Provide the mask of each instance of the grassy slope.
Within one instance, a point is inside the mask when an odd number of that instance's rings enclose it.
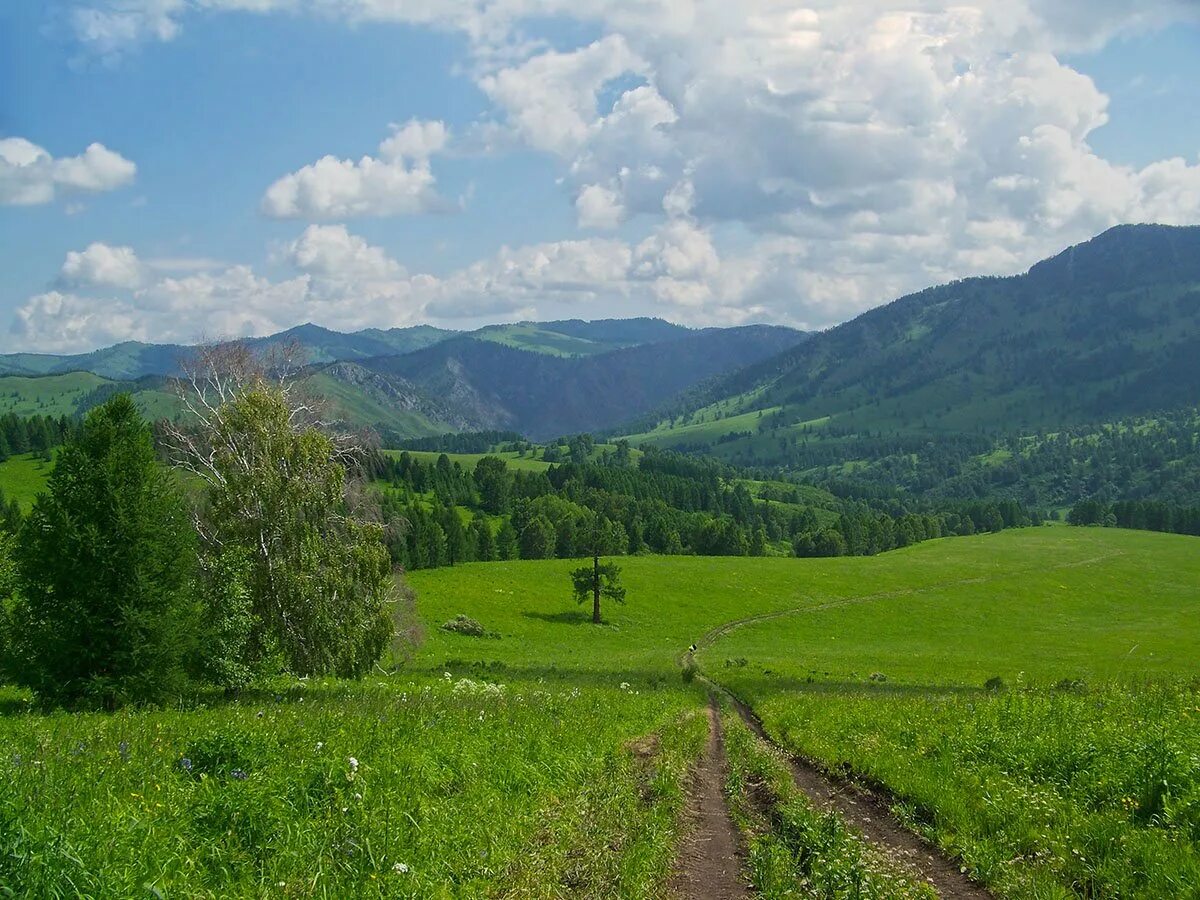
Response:
[[[74,415],[79,400],[102,385],[109,383],[108,379],[86,372],[73,372],[68,374],[37,377],[13,376],[0,377],[0,414],[12,412],[22,416],[37,415]]]
[[[604,343],[551,331],[530,323],[518,323],[509,325],[489,326],[473,333],[472,337],[515,348],[554,356],[567,357],[589,356],[619,348],[624,344]]]
[[[0,462],[0,490],[5,498],[16,501],[27,511],[32,505],[34,498],[44,490],[52,465],[35,454],[22,454]]]
[[[568,572],[579,564],[568,559],[478,564],[409,573],[428,622],[440,622],[464,611],[514,640],[481,643],[433,631],[420,656],[431,664],[466,653],[523,666],[600,666],[613,672],[672,673],[679,653],[708,630],[746,616],[840,603],[842,607],[778,620],[732,632],[703,659],[711,666],[732,655],[751,655],[757,666],[782,668],[786,660],[803,661],[802,677],[814,668],[864,680],[875,670],[922,685],[938,672],[937,683],[978,684],[993,674],[1013,680],[1020,671],[1043,682],[1067,678],[1192,672],[1200,651],[1193,586],[1200,574],[1195,538],[1107,529],[1070,529],[1064,525],[929,542],[876,557],[802,560],[694,557],[637,557],[621,560],[630,603],[604,610],[613,626],[598,631],[576,624],[582,613],[570,603]],[[895,593],[860,604],[846,600]]]
[[[392,428],[399,433],[415,437],[432,436],[448,432],[448,427],[418,412],[396,408],[379,400],[357,387],[330,377],[321,371],[305,379],[305,384],[328,404],[333,416],[354,423]]]

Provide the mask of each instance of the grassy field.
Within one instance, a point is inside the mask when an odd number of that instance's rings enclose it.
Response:
[[[704,746],[703,687],[679,678],[679,658],[689,643],[700,642],[702,670],[753,704],[776,740],[829,766],[863,773],[895,792],[902,813],[1006,897],[1184,896],[1195,883],[1200,823],[1200,698],[1192,681],[1200,648],[1196,539],[1116,530],[1050,527],[930,542],[870,559],[640,557],[621,560],[629,603],[607,606],[599,628],[570,599],[570,559],[480,564],[412,572],[425,640],[400,669],[357,684],[288,683],[257,696],[181,710],[71,715],[29,712],[14,694],[0,726],[0,881],[19,895],[138,893],[146,883],[169,895],[659,897],[676,842],[685,772]],[[732,721],[728,727],[731,803],[751,847],[750,869],[765,896],[851,896],[812,886],[858,884],[865,896],[921,896],[921,888],[888,875],[887,861],[790,793],[775,761]],[[439,627],[461,612],[478,620],[492,636],[471,638]],[[747,803],[751,784],[774,791],[770,814]],[[1001,678],[1008,690],[985,691],[990,678]]]
[[[0,462],[0,490],[5,498],[17,501],[25,511],[32,506],[34,498],[45,489],[52,465],[38,454],[21,454]]]

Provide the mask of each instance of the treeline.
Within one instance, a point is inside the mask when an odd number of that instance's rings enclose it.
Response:
[[[1068,513],[1067,521],[1070,525],[1115,527],[1200,536],[1200,507],[1180,506],[1162,501],[1119,501],[1110,504],[1095,500],[1087,500],[1076,504]]]
[[[486,453],[494,447],[506,444],[525,444],[525,440],[521,434],[511,431],[485,431],[469,433],[449,433],[433,436],[399,441],[395,446],[406,450],[424,452],[437,452],[467,454]]]
[[[862,501],[837,501],[823,506],[756,499],[731,467],[716,461],[650,449],[635,465],[628,456],[613,452],[599,461],[556,465],[543,472],[513,471],[499,457],[485,457],[469,469],[443,455],[428,464],[404,452],[394,459],[377,453],[367,463],[368,474],[389,484],[380,501],[385,538],[394,562],[406,568],[425,568],[475,561],[589,556],[596,532],[605,534],[605,552],[748,556],[779,555],[815,556],[870,555],[931,539],[1037,524],[1040,518],[1014,502],[962,504],[941,509],[905,508],[893,499],[886,510]]]
[[[28,417],[20,417],[13,413],[0,416],[0,462],[12,456],[30,453],[47,453],[52,449],[61,444],[79,428],[78,421],[65,416],[59,417],[36,415]]]

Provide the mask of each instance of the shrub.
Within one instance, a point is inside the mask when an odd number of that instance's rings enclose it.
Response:
[[[985,691],[986,690],[993,693],[998,693],[1004,691],[1006,687],[1005,682],[998,676],[991,676],[984,684]]]
[[[445,623],[440,627],[446,631],[473,637],[484,637],[487,633],[480,622],[461,613]]]

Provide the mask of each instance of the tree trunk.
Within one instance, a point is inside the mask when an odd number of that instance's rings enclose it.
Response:
[[[593,556],[593,611],[592,622],[595,624],[601,624],[601,611],[600,602],[601,590],[599,566],[599,554]]]

